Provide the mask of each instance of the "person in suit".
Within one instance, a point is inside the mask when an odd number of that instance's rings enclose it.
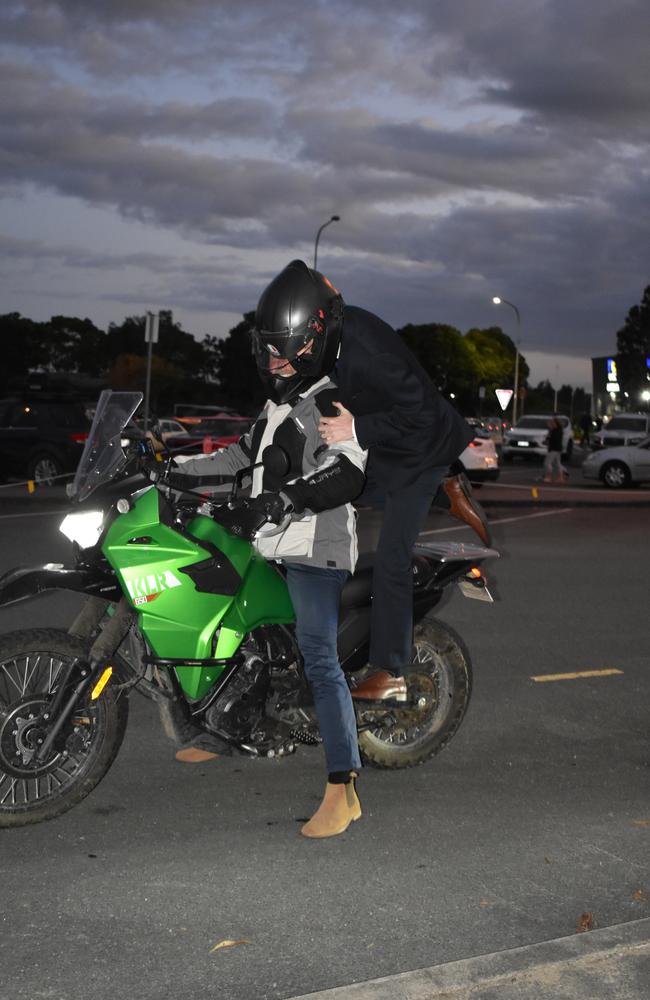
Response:
[[[483,510],[472,498],[468,483],[462,475],[449,476],[449,469],[474,436],[468,424],[439,393],[425,371],[394,330],[380,318],[363,309],[344,304],[342,296],[325,276],[295,259],[267,287],[258,306],[255,325],[268,333],[300,330],[311,351],[319,351],[321,343],[338,341],[337,351],[331,353],[332,378],[339,387],[340,399],[334,402],[338,415],[321,417],[318,429],[326,446],[354,439],[368,455],[366,488],[356,503],[384,510],[374,565],[370,657],[371,675],[351,693],[358,700],[394,702],[406,702],[407,692],[403,669],[411,662],[413,631],[412,586],[412,550],[433,501],[471,526],[486,545],[491,539]]]

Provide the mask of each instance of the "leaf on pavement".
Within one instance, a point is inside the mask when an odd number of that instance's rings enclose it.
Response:
[[[633,894],[633,899],[638,901],[647,902],[647,897],[646,892],[642,888],[638,888]]]
[[[594,926],[594,917],[592,911],[586,911],[581,914],[576,933],[591,931]]]
[[[242,945],[250,944],[252,942],[247,939],[234,940],[230,939],[224,939],[216,944],[211,948],[209,953],[213,953],[220,949],[236,947]]]
[[[640,819],[632,821],[633,825],[641,827],[646,827],[650,826],[650,819]]]

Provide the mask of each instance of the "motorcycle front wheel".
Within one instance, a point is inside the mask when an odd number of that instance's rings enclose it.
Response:
[[[0,828],[15,827],[52,819],[73,807],[92,791],[109,769],[121,746],[128,718],[128,698],[117,699],[110,681],[97,700],[91,702],[89,693],[82,697],[59,734],[46,760],[37,763],[34,754],[48,733],[47,711],[65,667],[72,661],[88,653],[83,641],[63,631],[51,629],[34,629],[9,634],[0,638]]]
[[[393,769],[410,767],[422,764],[445,747],[457,731],[463,719],[470,699],[472,683],[472,669],[469,654],[460,637],[453,629],[433,617],[425,617],[415,629],[413,661],[405,675],[408,692],[407,704],[396,708],[363,707],[357,702],[357,717],[359,728],[359,745],[363,762],[378,768]]]

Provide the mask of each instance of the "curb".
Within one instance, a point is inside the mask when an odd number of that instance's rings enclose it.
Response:
[[[554,1000],[567,997],[576,1000],[637,1000],[650,993],[650,917],[640,920],[505,951],[498,952],[388,977],[294,997],[289,1000],[437,1000],[453,1000],[499,998],[503,1000]]]

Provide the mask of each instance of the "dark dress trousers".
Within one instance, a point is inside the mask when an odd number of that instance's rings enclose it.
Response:
[[[334,377],[340,388],[340,401],[353,414],[357,441],[368,452],[367,487],[357,502],[383,509],[382,527],[374,560],[372,621],[370,661],[374,667],[400,673],[411,660],[413,631],[412,610],[412,549],[447,470],[474,437],[471,427],[439,393],[425,371],[394,330],[377,316],[358,307],[345,306],[341,348]]]

